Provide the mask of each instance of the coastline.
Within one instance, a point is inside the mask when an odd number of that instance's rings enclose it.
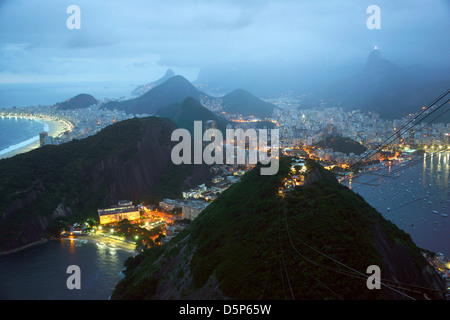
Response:
[[[135,252],[136,246],[130,243],[113,238],[99,234],[88,234],[88,235],[76,237],[70,237],[52,238],[44,239],[34,242],[25,245],[11,250],[5,251],[0,251],[0,256],[11,254],[28,248],[34,246],[46,243],[52,240],[67,240],[71,241],[78,240],[86,240],[90,242],[95,243],[101,246],[105,246],[111,249],[116,249],[126,251],[134,256]]]
[[[23,118],[30,118],[40,122],[44,124],[48,129],[48,135],[55,138],[61,135],[66,131],[71,129],[71,125],[66,122],[48,119],[33,117],[17,116]],[[19,143],[11,147],[14,150],[0,154],[0,159],[9,158],[19,154],[27,152],[40,147],[39,136],[37,136],[25,141]]]
[[[5,251],[0,251],[0,256],[1,256],[13,253],[18,252],[25,249],[36,245],[43,244],[49,241],[49,239],[45,239],[41,240],[34,242],[28,244],[11,250]]]
[[[103,245],[110,248],[122,250],[134,255],[135,253],[136,245],[125,241],[110,237],[106,235],[100,234],[87,234],[89,235],[78,237],[76,238],[79,239],[84,239],[102,246]]]

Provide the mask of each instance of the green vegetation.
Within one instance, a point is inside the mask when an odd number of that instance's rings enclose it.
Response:
[[[41,238],[41,228],[46,229],[49,234],[58,234],[61,227],[69,223],[97,215],[97,209],[111,205],[119,199],[111,199],[111,189],[114,183],[123,183],[120,176],[111,174],[104,176],[98,173],[99,168],[107,167],[111,169],[127,164],[142,147],[140,143],[146,130],[152,130],[159,135],[158,142],[159,146],[170,152],[170,134],[175,125],[167,119],[153,117],[149,118],[135,118],[117,123],[106,128],[97,134],[82,140],[76,140],[60,145],[45,146],[23,154],[0,161],[0,213],[5,216],[0,223],[0,248],[4,250],[25,244],[33,237]],[[171,166],[168,170],[163,172],[155,172],[148,170],[155,182],[159,198],[180,194],[184,179],[192,172],[183,167]],[[151,190],[143,190],[141,186],[131,186],[136,188],[135,198],[129,199],[137,203],[142,202]],[[66,209],[66,214],[55,218],[54,211],[61,202]],[[13,213],[8,215],[7,208],[16,208]],[[14,238],[15,244],[11,243]]]
[[[226,126],[229,122],[225,118],[218,116],[201,105],[202,104],[190,96],[181,102],[160,109],[157,113],[158,116],[167,118],[174,122],[178,127],[186,129],[193,135],[194,133],[194,121],[202,121],[203,126],[203,130],[206,130],[206,122],[210,120],[214,120],[218,129],[225,135]]]
[[[271,117],[275,106],[260,99],[254,96],[250,93],[242,89],[238,89],[226,95],[222,99],[222,104],[225,112],[232,114],[241,114],[244,116],[253,116],[263,118]]]
[[[114,234],[125,237],[126,238],[135,241],[137,245],[144,245],[147,247],[152,247],[156,245],[156,242],[161,242],[161,235],[163,231],[162,227],[157,227],[150,230],[140,227],[135,224],[130,223],[127,219],[125,219],[117,223],[117,227],[114,230]],[[158,237],[154,240],[153,239],[154,237]]]
[[[386,235],[390,246],[403,246],[410,252],[414,265],[419,269],[424,266],[424,261],[409,235],[405,233],[386,220],[360,197],[347,188],[339,184],[331,173],[312,161],[307,161],[308,173],[315,178],[306,186],[297,188],[283,197],[277,194],[277,190],[289,173],[290,158],[281,158],[279,174],[272,176],[260,176],[259,166],[245,175],[240,183],[234,185],[225,191],[193,221],[187,229],[157,251],[152,249],[128,263],[127,276],[116,288],[113,298],[159,298],[153,295],[159,282],[158,272],[163,269],[165,274],[170,271],[171,259],[177,256],[181,247],[187,244],[188,251],[193,252],[189,265],[192,285],[181,289],[195,291],[205,286],[212,276],[216,277],[221,293],[232,299],[291,299],[293,294],[297,299],[384,299],[384,291],[367,289],[365,280],[343,275],[341,271],[349,271],[325,256],[331,257],[365,274],[368,265],[383,265],[382,256],[375,244],[375,226],[380,226]],[[151,284],[152,290],[143,290],[143,279]],[[177,269],[172,277],[186,274]],[[135,294],[134,289],[139,289],[140,295]]]
[[[314,146],[321,149],[332,149],[337,152],[341,152],[347,154],[353,153],[357,155],[364,153],[368,149],[352,139],[340,136],[329,136],[315,144]]]

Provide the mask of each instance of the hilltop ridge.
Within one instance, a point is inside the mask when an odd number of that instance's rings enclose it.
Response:
[[[181,102],[188,97],[192,97],[199,100],[203,97],[207,97],[208,95],[196,89],[187,79],[180,75],[176,75],[159,85],[153,88],[138,98],[122,101],[110,101],[103,106],[108,109],[114,109],[123,110],[128,113],[133,114],[155,114],[160,109],[168,106],[172,104]]]
[[[445,290],[442,281],[427,263],[409,236],[386,220],[359,196],[337,182],[332,174],[314,162],[308,162],[307,184],[281,196],[277,193],[278,188],[289,175],[290,158],[281,158],[279,174],[271,176],[260,176],[259,166],[245,175],[242,180],[225,191],[211,204],[182,232],[163,246],[150,249],[126,262],[126,276],[117,286],[111,298],[116,299],[252,299],[272,300],[285,299],[408,299],[403,295],[384,286],[381,290],[368,290],[364,278],[345,275],[348,270],[335,263],[330,257],[364,274],[369,265],[379,265],[383,279]],[[442,299],[441,295],[429,290],[429,297]],[[416,299],[424,299],[423,295],[413,294]]]

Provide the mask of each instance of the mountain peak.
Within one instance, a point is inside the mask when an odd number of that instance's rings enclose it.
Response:
[[[383,57],[380,51],[376,45],[369,55],[369,56],[367,60],[365,69],[365,73],[374,74],[372,73],[381,74],[388,72],[389,73],[398,71],[400,68],[396,65]]]
[[[104,108],[123,110],[129,113],[140,114],[138,113],[152,114],[156,112],[160,109],[175,103],[181,102],[186,98],[190,96],[198,100],[208,95],[196,89],[187,79],[180,75],[177,75],[170,78],[157,86],[152,88],[142,95],[137,98],[120,102],[112,101],[106,104]]]
[[[167,79],[171,77],[175,76],[175,74],[173,70],[172,69],[168,69],[165,74],[163,78],[167,78]]]
[[[132,94],[135,95],[140,96],[144,94],[153,88],[165,82],[171,78],[175,76],[175,74],[173,70],[172,69],[168,69],[163,77],[155,81],[139,86],[132,91]]]

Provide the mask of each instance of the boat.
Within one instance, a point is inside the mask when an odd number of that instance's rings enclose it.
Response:
[[[448,217],[448,215],[446,214],[441,214],[442,217]]]
[[[434,214],[438,214],[438,212],[434,210],[432,211]]]

